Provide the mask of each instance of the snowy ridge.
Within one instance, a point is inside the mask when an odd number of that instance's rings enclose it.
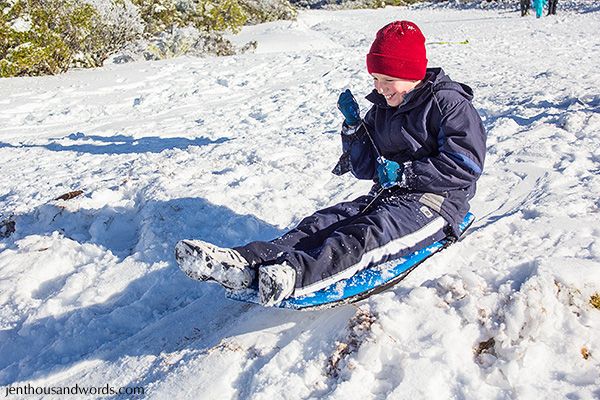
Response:
[[[597,398],[600,394],[600,311],[590,304],[591,296],[600,292],[600,109],[597,30],[600,13],[574,10],[538,20],[498,11],[421,8],[301,12],[298,22],[277,22],[246,28],[237,38],[269,37],[256,54],[200,59],[185,58],[77,71],[54,77],[0,79],[0,234],[0,385],[69,386],[144,386],[147,398],[300,399]],[[370,184],[329,174],[339,155],[339,112],[334,105],[340,90],[350,86],[364,109],[371,82],[364,68],[364,55],[378,27],[398,18],[415,20],[430,42],[470,40],[468,45],[432,45],[427,49],[431,66],[442,66],[452,78],[472,86],[489,135],[487,164],[471,209],[478,217],[465,239],[433,257],[393,289],[352,306],[311,312],[266,309],[225,299],[222,288],[190,281],[175,266],[172,247],[181,238],[199,238],[225,247],[275,236],[313,210],[366,192]],[[69,200],[52,200],[77,189],[84,193]],[[284,39],[299,38],[285,47]]]

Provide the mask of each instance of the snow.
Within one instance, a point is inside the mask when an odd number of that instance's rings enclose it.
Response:
[[[29,18],[26,18],[20,17],[11,22],[11,29],[16,32],[20,33],[29,31],[31,28],[32,24]]]
[[[235,41],[260,40],[256,53],[222,58],[183,58],[75,71],[53,77],[0,79],[0,224],[0,305],[0,385],[5,386],[144,386],[146,398],[301,399],[600,398],[600,311],[589,304],[591,296],[600,292],[600,180],[599,11],[587,3],[562,11],[557,17],[522,18],[513,9],[461,9],[433,6],[347,11],[302,11],[297,22],[282,21],[245,28]],[[470,40],[468,45],[431,45],[427,50],[431,66],[442,66],[451,77],[472,86],[489,135],[487,165],[471,207],[477,218],[465,239],[433,257],[391,290],[354,305],[312,312],[272,309],[226,300],[222,288],[189,280],[176,266],[172,249],[180,238],[200,239],[226,247],[274,237],[317,209],[365,193],[370,184],[330,174],[341,149],[338,135],[341,119],[335,104],[340,90],[351,88],[365,111],[371,84],[363,59],[377,29],[393,19],[411,19],[421,26],[429,42]],[[53,200],[77,189],[84,193],[70,200]]]

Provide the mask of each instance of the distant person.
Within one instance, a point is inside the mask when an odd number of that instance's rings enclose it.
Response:
[[[521,14],[521,16],[525,16],[529,14],[529,11],[531,7],[531,0],[520,0]]]
[[[549,0],[548,9],[548,14],[546,15],[556,15],[556,9],[558,0]]]
[[[343,153],[332,173],[339,175],[350,172],[358,179],[372,180],[374,185],[368,194],[318,211],[302,220],[297,227],[271,241],[258,241],[234,248],[223,248],[198,240],[182,240],[176,245],[175,254],[181,269],[190,277],[200,280],[213,280],[230,289],[242,289],[257,283],[260,302],[267,306],[275,305],[290,296],[303,296],[322,289],[341,280],[349,278],[362,269],[405,256],[448,236],[459,236],[459,227],[469,209],[469,200],[475,195],[476,183],[482,172],[486,149],[486,133],[479,114],[472,104],[473,92],[469,86],[451,80],[441,68],[427,68],[425,38],[417,25],[408,21],[395,21],[379,30],[366,58],[367,69],[375,89],[365,98],[373,104],[367,113],[361,118],[359,106],[349,89],[341,93],[337,104],[344,118],[341,134]]]
[[[542,17],[543,13],[544,6],[546,5],[547,0],[533,0],[533,7],[535,11],[536,15],[537,19],[538,18]]]

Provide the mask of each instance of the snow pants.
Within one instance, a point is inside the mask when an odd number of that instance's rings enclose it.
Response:
[[[362,196],[352,201],[340,203],[318,211],[302,220],[296,228],[269,242],[257,241],[235,248],[251,265],[257,268],[261,265],[278,264],[285,262],[297,271],[294,297],[311,293],[324,288],[336,282],[350,277],[360,270],[396,258],[405,256],[446,236],[447,223],[439,214],[413,199],[391,196],[381,196],[366,212],[362,211],[373,200],[373,196]]]

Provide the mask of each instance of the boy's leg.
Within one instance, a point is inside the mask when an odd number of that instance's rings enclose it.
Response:
[[[315,247],[309,248],[305,246],[300,250],[298,243],[295,249],[272,242],[255,242],[243,247],[236,248],[247,260],[256,264],[284,264],[293,267],[296,273],[296,278],[294,295],[307,294],[323,288],[339,280],[348,278],[360,270],[370,266],[412,253],[417,249],[428,245],[445,237],[446,221],[439,215],[415,200],[399,199],[394,202],[382,202],[364,215],[354,212],[352,217],[345,218],[342,223],[335,223],[320,231],[314,230],[310,232],[300,229],[295,234],[301,231],[309,237],[320,236]],[[326,237],[320,237],[324,232],[328,233]]]
[[[345,224],[352,218],[356,217],[373,198],[369,196],[362,196],[352,201],[339,203],[335,205],[318,211],[302,220],[298,226],[279,237],[269,242],[260,241],[252,242],[246,245],[234,248],[238,252],[253,266],[267,264],[280,261],[282,252],[307,251],[320,247],[325,239],[334,231]]]
[[[398,199],[392,204],[384,202],[380,204],[367,214],[358,216],[336,230],[317,248],[306,251],[296,251],[286,252],[280,255],[280,260],[292,266],[296,271],[296,286],[294,292],[295,296],[306,294],[322,289],[342,279],[346,279],[363,269],[395,258],[404,256],[445,237],[446,221],[439,215],[415,200]]]
[[[240,289],[251,285],[257,274],[256,269],[258,265],[272,263],[277,260],[281,252],[292,251],[296,248],[319,246],[321,241],[328,235],[328,231],[333,230],[348,218],[354,216],[360,212],[373,197],[363,196],[353,201],[346,202],[321,210],[306,218],[294,229],[271,242],[254,242],[244,246],[232,249],[219,247],[200,240],[182,240],[176,245],[175,256],[180,268],[190,277],[197,280],[213,280],[230,289]]]
[[[319,245],[337,227],[345,224],[348,219],[354,217],[360,213],[373,198],[370,196],[362,196],[351,201],[339,203],[330,207],[320,210],[302,220],[297,227],[271,242],[275,244],[300,250],[313,248]]]

